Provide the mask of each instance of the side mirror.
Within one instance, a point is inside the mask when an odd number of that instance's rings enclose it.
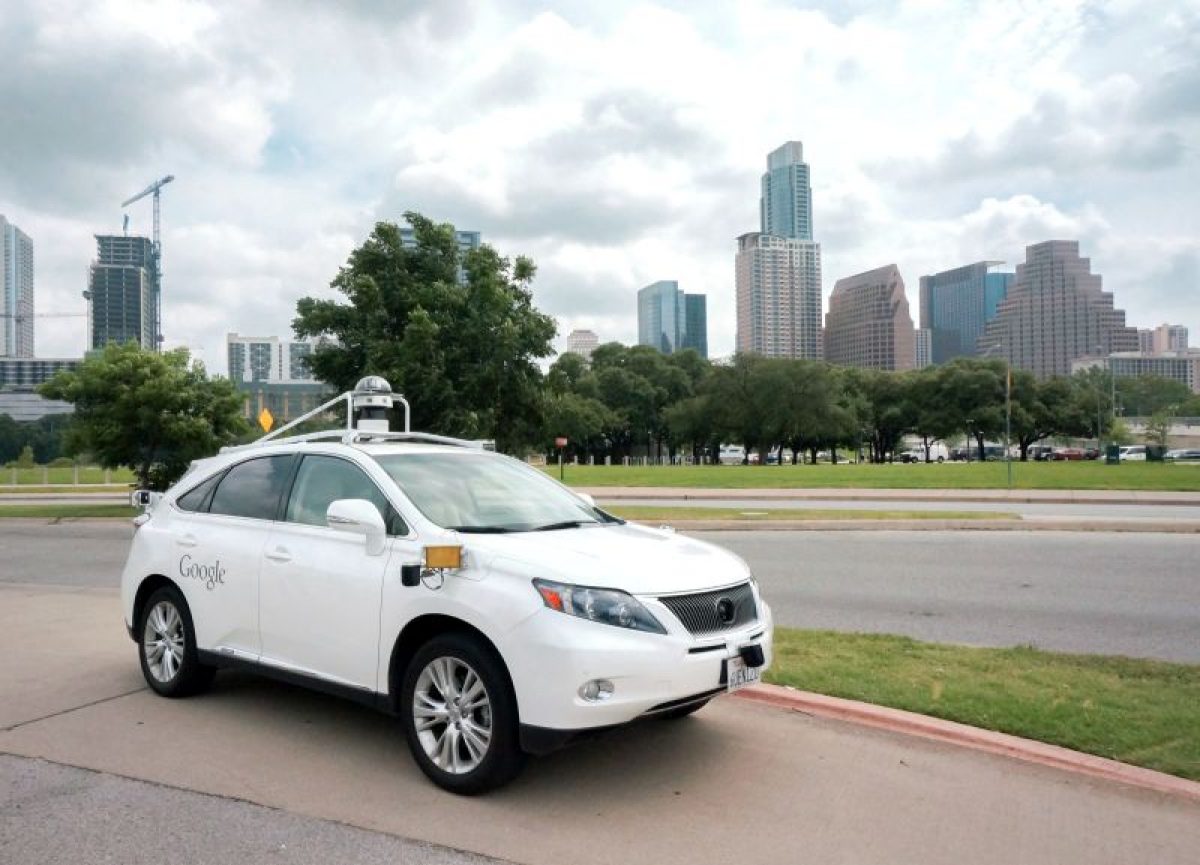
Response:
[[[593,496],[587,493],[581,492],[576,492],[576,495],[581,499],[587,504],[592,507],[596,506],[595,500]]]
[[[363,535],[366,543],[366,551],[368,555],[375,556],[382,554],[386,535],[386,527],[382,517],[374,504],[364,499],[343,499],[333,501],[328,507],[326,517],[329,527],[340,530]]]

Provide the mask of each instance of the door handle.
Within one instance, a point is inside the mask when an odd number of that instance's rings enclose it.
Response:
[[[188,534],[177,537],[177,542],[180,546],[189,547],[195,547],[198,543],[194,535]]]
[[[289,562],[293,559],[291,555],[284,547],[278,547],[265,554],[267,558],[277,562],[284,563]]]

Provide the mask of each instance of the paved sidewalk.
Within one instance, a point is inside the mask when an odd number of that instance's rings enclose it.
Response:
[[[189,700],[163,700],[142,686],[133,645],[124,634],[115,591],[0,587],[0,653],[20,663],[0,666],[0,752],[45,759],[188,790],[242,799],[278,809],[534,865],[637,863],[662,865],[742,862],[1021,865],[1191,864],[1200,845],[1200,807],[1167,795],[884,731],[723,698],[684,722],[646,722],[533,762],[518,782],[490,796],[467,800],[436,791],[414,766],[393,720],[343,701],[245,676],[221,674],[212,693]]]

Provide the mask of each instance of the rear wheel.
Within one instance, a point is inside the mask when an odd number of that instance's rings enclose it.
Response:
[[[504,785],[519,773],[525,757],[520,749],[516,702],[505,670],[493,651],[477,638],[467,634],[455,633],[436,636],[418,650],[408,666],[403,680],[401,714],[409,746],[420,768],[432,781],[447,790],[464,795],[480,794]]]
[[[139,626],[139,658],[144,677],[152,689],[162,696],[173,698],[188,696],[202,691],[211,683],[215,669],[199,663],[193,624],[187,604],[181,592],[173,586],[165,586],[152,593],[145,603]]]

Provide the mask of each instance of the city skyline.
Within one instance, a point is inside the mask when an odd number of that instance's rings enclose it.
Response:
[[[828,296],[834,278],[893,260],[910,279],[981,259],[1019,261],[1025,246],[1050,238],[1079,239],[1135,327],[1171,322],[1200,329],[1200,226],[1185,190],[1200,186],[1194,149],[1198,123],[1186,85],[1196,21],[1169,4],[1098,10],[1072,7],[924,9],[918,4],[791,7],[759,3],[681,10],[614,4],[600,10],[532,11],[321,9],[317,12],[193,3],[188,13],[147,19],[115,3],[107,16],[69,0],[55,7],[19,1],[8,8],[0,34],[17,75],[0,82],[3,98],[27,119],[0,143],[0,211],[35,239],[39,309],[82,311],[77,289],[96,233],[121,231],[120,201],[152,176],[176,174],[163,206],[166,347],[187,343],[215,370],[221,370],[224,331],[285,332],[298,296],[320,295],[376,219],[399,220],[408,208],[478,231],[504,255],[528,254],[539,266],[533,300],[560,321],[559,348],[572,328],[588,328],[628,343],[635,339],[635,290],[666,272],[709,299],[710,353],[729,354],[735,339],[729,244],[761,219],[755,194],[764,153],[786,140],[803,140]],[[76,354],[80,327],[67,319],[38,322],[38,354]],[[355,46],[335,74],[306,63],[315,47]],[[150,207],[130,209],[131,233],[150,234]],[[629,61],[599,77],[593,69],[619,45]],[[251,62],[237,46],[248,34],[265,47],[264,63]],[[674,46],[669,66],[658,49],[666,39]],[[988,44],[988,64],[978,63],[977,45]],[[785,80],[804,98],[788,99]]]

